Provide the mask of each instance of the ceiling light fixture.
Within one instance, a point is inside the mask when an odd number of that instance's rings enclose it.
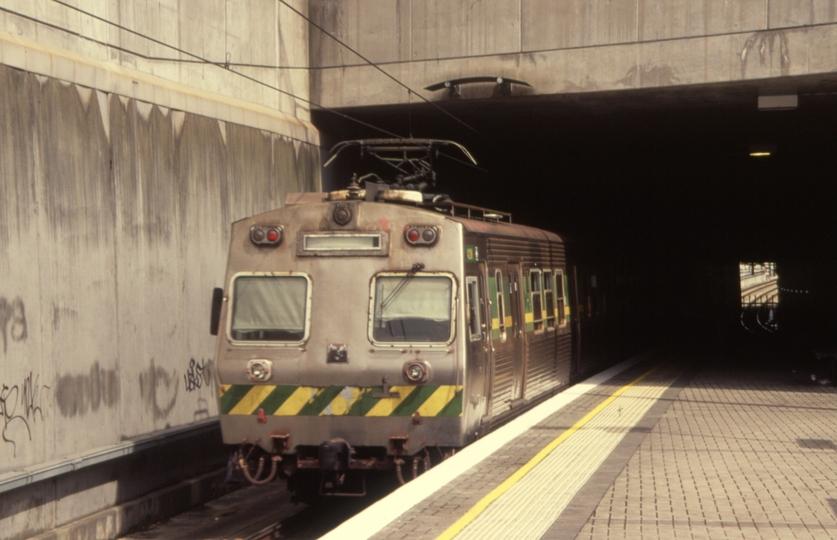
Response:
[[[749,153],[749,157],[768,157],[775,153],[776,149],[776,144],[765,144],[750,144]]]

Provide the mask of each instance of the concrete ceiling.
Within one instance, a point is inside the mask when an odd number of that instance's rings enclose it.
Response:
[[[447,99],[441,96],[435,107],[427,104],[346,109],[339,112],[399,135],[450,139],[465,144],[479,161],[480,171],[451,161],[440,163],[440,189],[460,201],[514,212],[516,222],[536,225],[594,242],[611,256],[649,255],[679,261],[801,260],[837,259],[836,225],[837,131],[837,77],[821,76],[720,85],[548,96],[524,96]],[[385,136],[373,130],[324,111],[315,111],[313,117],[326,145],[345,139]],[[799,94],[799,107],[790,111],[758,111],[758,95]],[[751,158],[748,153],[753,144],[769,145],[776,151],[768,158]],[[345,177],[338,164],[336,176]]]

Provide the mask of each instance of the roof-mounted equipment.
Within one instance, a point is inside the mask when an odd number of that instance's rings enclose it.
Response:
[[[496,83],[492,96],[496,97],[507,97],[511,95],[511,86],[514,84],[531,88],[531,85],[523,81],[518,80],[505,77],[491,76],[476,76],[453,79],[433,84],[424,88],[425,90],[433,92],[444,89],[447,89],[447,96],[451,98],[456,98],[461,97],[461,85],[466,84],[491,83]]]
[[[372,184],[385,185],[391,189],[416,191],[424,193],[426,189],[435,187],[436,177],[434,162],[441,154],[442,149],[452,148],[461,152],[470,163],[476,165],[476,161],[467,149],[460,144],[452,141],[433,139],[409,139],[393,138],[391,139],[364,139],[339,142],[331,150],[332,156],[323,166],[329,166],[346,148],[355,148],[359,150],[361,158],[368,156],[375,158],[395,171],[395,177],[388,180],[375,174],[367,174],[352,182],[353,184],[366,183],[367,192]]]

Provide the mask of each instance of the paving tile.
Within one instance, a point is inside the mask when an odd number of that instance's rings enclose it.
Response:
[[[641,538],[837,538],[837,391],[831,387],[799,385],[789,374],[765,370],[738,370],[706,364],[667,401],[651,425],[630,429],[620,444],[570,502],[555,524],[577,519],[579,524],[577,538],[592,539]],[[435,538],[493,488],[533,456],[543,446],[637,374],[626,372],[595,392],[578,399],[496,453],[475,470],[468,471],[450,484],[445,495],[428,499],[380,532],[376,537]],[[551,529],[542,538],[566,538],[566,529]],[[405,525],[432,515],[434,521],[414,528]],[[633,447],[625,443],[634,436]]]
[[[707,527],[702,530],[692,523],[656,521],[661,537],[699,538],[831,537],[837,534],[827,494],[837,492],[833,471],[837,461],[833,450],[828,464],[823,463],[816,452],[830,451],[829,441],[837,437],[837,393],[829,387],[799,387],[787,374],[765,371],[716,369],[703,370],[682,393],[657,424],[603,498],[609,504],[611,524],[615,513],[637,501],[640,506],[671,507],[673,512],[690,514],[697,509],[707,518]],[[649,477],[671,477],[668,483],[654,484],[652,492],[631,490],[626,488]],[[587,531],[599,531],[602,512],[596,511],[578,537],[591,537]],[[802,449],[796,439],[818,441]],[[815,529],[809,525],[821,522],[829,524]],[[597,536],[603,538],[618,538],[616,534]],[[613,504],[622,499],[625,505]],[[659,459],[664,448],[666,457]]]

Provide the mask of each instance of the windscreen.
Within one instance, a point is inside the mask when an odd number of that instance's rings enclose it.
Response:
[[[231,323],[231,336],[232,340],[251,341],[277,341],[298,342],[303,340],[305,331],[308,280],[302,276],[237,276],[234,282],[233,307]]]
[[[427,276],[402,275],[398,276],[378,276],[375,281],[374,294],[373,339],[378,342],[446,342],[450,340],[452,327],[451,322],[453,283],[451,278],[446,276]]]

